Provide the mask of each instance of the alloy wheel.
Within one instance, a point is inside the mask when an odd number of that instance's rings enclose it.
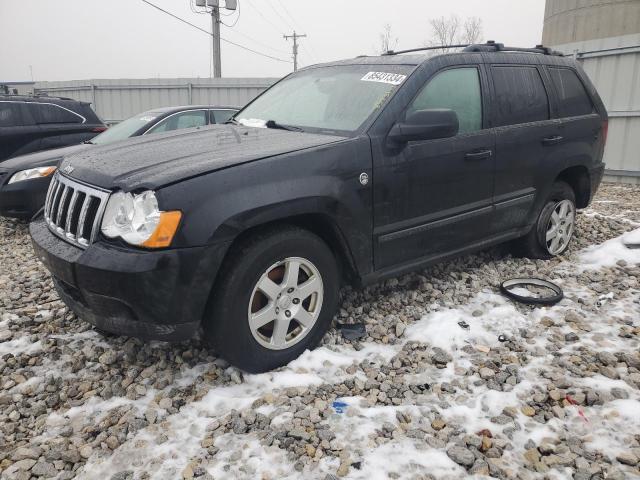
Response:
[[[253,289],[248,306],[248,321],[252,335],[262,346],[274,350],[286,349],[301,341],[312,329],[319,317],[323,301],[324,286],[318,269],[310,260],[298,257],[289,257],[268,268],[262,275]]]
[[[569,200],[562,200],[555,205],[547,226],[545,237],[547,251],[552,255],[557,255],[565,250],[571,239],[574,231],[576,211],[573,202]]]

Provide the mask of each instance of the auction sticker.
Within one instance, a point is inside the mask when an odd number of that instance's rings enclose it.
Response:
[[[398,85],[402,83],[405,79],[406,75],[392,73],[378,72],[369,72],[360,80],[367,81],[385,83],[394,85]]]

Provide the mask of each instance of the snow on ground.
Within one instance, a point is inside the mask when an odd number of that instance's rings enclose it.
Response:
[[[0,476],[7,479],[32,477],[138,479],[208,478],[223,479],[349,479],[448,479],[471,478],[640,479],[640,250],[628,250],[623,244],[636,241],[638,214],[620,220],[613,208],[635,211],[626,191],[614,200],[601,199],[581,217],[575,249],[563,259],[546,262],[512,259],[499,252],[471,256],[362,290],[345,290],[339,321],[365,321],[368,335],[359,342],[346,342],[332,329],[322,345],[273,373],[246,375],[213,356],[197,340],[176,346],[99,335],[67,311],[43,279],[41,266],[29,256],[28,238],[18,226],[14,237],[1,239],[23,254],[15,259],[24,271],[19,277],[0,272],[0,391]],[[498,293],[497,284],[508,277],[541,276],[562,286],[566,297],[552,308],[518,305]]]

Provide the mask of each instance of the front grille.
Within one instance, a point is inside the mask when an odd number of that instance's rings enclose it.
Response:
[[[99,188],[79,183],[57,172],[53,178],[49,187],[45,203],[44,217],[51,231],[58,236],[75,245],[84,248],[94,241],[99,231],[101,218],[110,192]]]

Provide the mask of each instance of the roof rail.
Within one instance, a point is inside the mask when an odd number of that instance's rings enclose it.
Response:
[[[460,48],[469,47],[469,44],[460,44],[458,45],[445,45],[425,47],[403,50],[396,51],[390,50],[382,54],[384,56],[394,55],[408,53],[435,50],[453,48]]]
[[[467,46],[463,51],[466,52],[513,52],[534,53],[546,55],[563,56],[563,53],[551,49],[542,45],[537,45],[533,48],[509,47],[491,40],[483,44],[475,44]]]
[[[398,51],[390,50],[381,55],[385,56],[425,51],[450,49],[451,48],[462,48],[464,52],[513,52],[534,53],[546,55],[563,56],[561,52],[555,51],[542,45],[538,45],[533,48],[510,47],[492,40],[490,40],[483,44],[468,44],[446,45],[423,47]]]

